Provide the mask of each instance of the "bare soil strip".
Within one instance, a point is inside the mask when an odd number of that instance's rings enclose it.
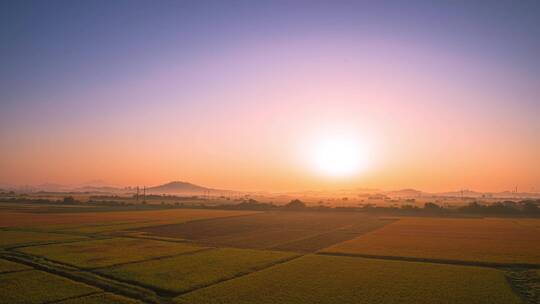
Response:
[[[60,303],[67,300],[76,299],[80,298],[94,295],[104,293],[100,291],[96,291],[98,292],[94,292],[82,295],[75,296],[61,299],[43,303],[41,304],[49,304]]]
[[[467,266],[475,266],[497,268],[522,268],[535,269],[540,268],[540,264],[532,264],[518,263],[514,264],[504,263],[484,262],[476,261],[468,261],[454,260],[444,259],[422,258],[411,257],[395,256],[374,255],[357,253],[326,252],[317,252],[317,254],[322,255],[339,256],[356,257],[377,259],[402,261],[421,262],[431,263],[446,264],[458,265]]]

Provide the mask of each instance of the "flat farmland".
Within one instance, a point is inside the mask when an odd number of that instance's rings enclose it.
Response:
[[[41,229],[67,229],[72,228],[77,229],[87,226],[99,226],[108,224],[144,222],[154,221],[156,224],[164,224],[177,223],[195,220],[235,216],[258,213],[253,211],[238,211],[216,210],[190,209],[169,209],[167,210],[135,211],[95,212],[50,213],[12,212],[0,212],[0,227],[38,227]]]
[[[136,300],[130,299],[110,293],[101,293],[99,294],[94,294],[77,298],[69,299],[58,302],[56,303],[60,304],[142,304],[142,302]]]
[[[314,236],[299,239],[273,247],[279,250],[288,250],[302,252],[312,252],[356,237],[364,233],[378,229],[394,221],[394,219],[376,219],[367,219],[355,222],[342,228],[318,234]]]
[[[287,252],[254,250],[248,249],[220,248],[168,258],[116,266],[98,270],[99,272],[121,280],[172,293],[180,293],[196,288],[209,285],[250,272],[296,257],[293,253]]]
[[[186,239],[214,245],[244,248],[266,249],[309,239],[313,239],[309,245],[302,244],[297,247],[303,250],[316,250],[375,229],[381,227],[391,221],[357,213],[345,212],[266,212],[253,215],[197,221],[173,225],[166,225],[137,229],[139,231],[158,236]],[[343,232],[342,234],[323,237],[317,242],[318,235],[334,231]]]
[[[309,255],[301,258],[189,293],[176,298],[176,303],[195,303],[199,304],[214,303],[225,304],[258,303],[262,304],[289,303],[356,303],[425,303],[516,304],[521,303],[520,298],[513,293],[503,274],[495,269],[467,266],[446,265],[426,263],[394,261],[317,255]]]
[[[55,242],[62,241],[81,240],[86,238],[83,236],[77,236],[65,234],[54,233],[50,233],[31,231],[0,230],[0,247],[6,247],[16,245],[39,243]]]
[[[540,264],[540,233],[534,226],[534,220],[529,220],[524,224],[518,219],[457,219],[435,218],[403,218],[380,229],[325,249],[325,252],[379,256],[403,257],[478,262],[495,263]]]
[[[69,243],[27,247],[17,250],[20,252],[44,257],[48,259],[82,268],[93,268],[110,266],[121,263],[125,263],[165,256],[169,256],[173,255],[201,250],[203,247],[197,247],[186,244],[143,239],[117,238],[112,239],[94,240]]]
[[[0,273],[11,272],[24,270],[33,269],[25,265],[9,261],[4,259],[0,259]]]
[[[56,229],[58,231],[69,233],[94,234],[106,234],[110,233],[129,229],[140,228],[148,226],[160,225],[168,221],[152,220],[150,221],[121,222],[105,223],[104,225],[103,223],[95,225],[88,225]]]
[[[100,290],[81,283],[75,282],[65,278],[36,270],[28,271],[0,274],[0,303],[5,304],[37,304],[48,303],[74,297],[86,295],[101,291]]]

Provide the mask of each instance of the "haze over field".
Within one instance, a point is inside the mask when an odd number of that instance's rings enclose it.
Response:
[[[156,185],[179,179],[216,189],[286,191],[369,188],[393,190],[411,188],[432,192],[454,191],[466,188],[484,192],[514,191],[540,192],[540,59],[540,3],[536,1],[484,1],[433,3],[429,1],[193,1],[162,2],[126,1],[79,1],[31,2],[5,1],[0,4],[0,184],[37,185],[45,183],[78,184],[99,178],[117,186]]]

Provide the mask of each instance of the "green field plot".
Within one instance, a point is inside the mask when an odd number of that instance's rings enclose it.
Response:
[[[520,219],[460,219],[430,218],[403,218],[378,230],[362,235],[354,239],[336,245],[324,250],[330,252],[366,256],[374,256],[401,257],[425,259],[464,261],[472,263],[535,264],[540,264],[540,232],[533,227],[522,224]],[[522,222],[531,223],[529,219]]]
[[[318,243],[317,239],[310,241],[308,245],[301,243],[298,247],[309,251],[319,249],[347,239],[353,238],[365,232],[384,225],[387,221],[357,213],[349,212],[266,212],[253,215],[203,220],[173,225],[166,225],[144,228],[137,230],[153,235],[165,237],[174,237],[223,246],[245,248],[267,249],[309,238],[315,238],[320,234],[331,232],[337,230],[343,230],[344,233],[320,238]],[[370,229],[361,229],[360,227],[370,227]]]
[[[29,231],[18,231],[0,230],[0,247],[7,247],[16,245],[20,245],[38,243],[43,243],[65,241],[75,240],[80,239],[84,239],[85,237],[63,234],[50,233]]]
[[[513,293],[502,273],[494,269],[477,267],[394,261],[345,257],[310,255],[271,267],[254,273],[191,292],[176,298],[177,303],[195,303],[199,304],[212,303],[226,304],[257,303],[261,304],[290,303],[353,303],[358,304],[367,303],[421,303],[516,304],[521,303],[520,298]]]
[[[22,264],[17,263],[2,259],[0,259],[0,273],[18,271],[23,270],[32,269],[32,268]]]
[[[157,289],[175,293],[184,292],[198,287],[205,286],[223,280],[232,278],[239,275],[260,269],[279,262],[293,258],[296,254],[288,252],[253,250],[249,249],[220,248],[168,258],[123,265],[99,270],[100,272],[124,281],[134,282],[139,284]]]
[[[95,294],[61,301],[56,303],[61,304],[142,304],[142,302],[113,294],[109,293],[101,293],[99,294]]]
[[[136,261],[165,256],[169,256],[202,249],[202,247],[197,247],[186,244],[160,241],[143,239],[117,238],[108,239],[59,244],[28,247],[20,249],[19,251],[34,255],[42,256],[49,259],[60,262],[83,268],[92,268],[110,266],[116,264]]]
[[[84,284],[72,281],[68,279],[37,270],[0,274],[0,304],[37,304],[46,303],[83,295],[99,292],[99,290]]]

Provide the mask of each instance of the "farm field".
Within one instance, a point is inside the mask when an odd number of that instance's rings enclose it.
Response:
[[[58,302],[58,304],[142,304],[142,302],[124,297],[120,296],[110,293],[101,293],[99,294],[94,294],[77,298],[69,299]]]
[[[214,218],[235,216],[258,213],[253,211],[203,210],[205,209],[169,209],[167,210],[132,211],[96,212],[82,212],[60,213],[42,213],[20,212],[0,212],[0,228],[5,227],[38,227],[41,229],[57,229],[80,228],[86,225],[94,225],[116,224],[120,222],[147,222],[152,221],[164,224],[185,222],[187,221]]]
[[[195,291],[176,298],[176,303],[221,303],[353,303],[469,303],[474,304],[521,303],[520,299],[513,293],[502,273],[494,269],[466,266],[445,265],[425,263],[378,260],[353,257],[341,257],[317,255],[309,255],[304,257],[245,276]]]
[[[324,250],[325,252],[374,256],[384,256],[434,259],[494,263],[525,264],[540,265],[540,233],[534,227],[540,220],[525,220],[524,224],[518,219],[452,219],[430,218],[403,218],[398,221],[388,225],[380,229],[331,247]]]
[[[25,270],[31,269],[32,268],[28,267],[25,265],[9,261],[4,259],[0,259],[0,273],[11,272]]]
[[[0,254],[0,282],[4,287],[0,294],[8,293],[11,297],[0,298],[0,303],[72,304],[77,303],[145,303],[150,304],[179,303],[378,303],[536,303],[533,295],[522,302],[517,294],[534,294],[534,275],[539,270],[530,266],[522,277],[517,267],[480,267],[472,265],[451,265],[439,256],[455,254],[453,250],[464,256],[498,257],[504,254],[524,260],[533,260],[537,255],[533,242],[538,235],[535,220],[505,219],[387,218],[353,212],[321,212],[281,211],[241,213],[220,213],[212,218],[202,217],[206,210],[201,212],[177,213],[178,218],[157,219],[155,211],[136,211],[138,217],[148,213],[149,219],[125,217],[115,221],[105,213],[102,221],[0,229],[5,245]],[[389,232],[394,232],[394,245],[383,249],[399,258],[407,256],[400,246],[410,243],[411,248],[439,257],[439,263],[424,261],[392,261],[386,256],[366,258],[360,253],[335,250],[383,232],[382,241]],[[484,245],[496,241],[497,246],[485,247],[482,252],[469,241]],[[24,288],[16,286],[39,286],[26,295]],[[501,242],[508,245],[508,251],[499,251]],[[54,219],[60,214],[42,213]],[[518,281],[527,277],[526,285]],[[42,219],[48,223],[55,221]]]
[[[0,303],[5,304],[42,304],[78,296],[86,295],[99,292],[99,290],[90,286],[69,280],[60,276],[53,275],[48,273],[36,270],[0,274]]]
[[[117,238],[112,239],[94,240],[69,243],[27,247],[18,249],[18,251],[25,253],[44,257],[48,259],[82,268],[92,268],[103,267],[153,258],[191,252],[203,249],[202,247],[197,247],[187,244],[141,239]]]
[[[37,243],[42,243],[62,241],[80,240],[85,239],[85,237],[65,234],[53,233],[48,233],[32,231],[20,231],[0,230],[0,247],[3,247],[17,245]]]
[[[157,220],[150,221],[146,221],[124,222],[119,222],[109,223],[94,225],[86,225],[79,227],[72,227],[57,229],[59,231],[69,233],[94,234],[107,234],[124,230],[131,229],[139,228],[163,224],[164,222]]]
[[[112,276],[123,281],[133,282],[168,292],[179,293],[200,287],[213,284],[222,280],[230,279],[241,274],[252,272],[271,265],[295,257],[294,253],[274,251],[265,251],[245,249],[220,248],[168,258],[146,261],[100,269],[99,272]]]
[[[267,212],[263,213],[245,216],[204,220],[174,225],[167,225],[136,229],[138,231],[158,236],[186,239],[206,244],[243,248],[267,249],[278,248],[288,248],[302,250],[313,251],[375,229],[391,222],[390,220],[367,216],[359,213],[335,212]],[[330,232],[337,232],[324,237],[319,235]],[[299,240],[299,245],[293,245]]]

